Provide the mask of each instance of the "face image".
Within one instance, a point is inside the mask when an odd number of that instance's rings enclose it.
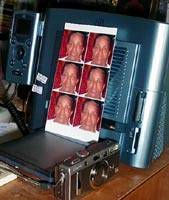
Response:
[[[81,124],[80,128],[88,131],[94,132],[96,131],[96,127],[99,120],[99,107],[96,102],[92,101],[88,101],[90,102],[86,102],[84,106],[83,110],[81,114]]]
[[[78,67],[74,64],[67,64],[64,68],[64,69],[61,76],[61,87],[60,91],[68,92],[70,93],[74,93],[76,89],[76,86],[79,80],[78,73]]]
[[[54,122],[56,122],[67,125],[69,124],[70,118],[73,112],[72,108],[73,106],[73,100],[67,95],[63,95],[65,96],[60,96],[56,104],[55,109],[55,117]]]
[[[105,78],[104,70],[103,72],[101,69],[96,68],[96,69],[91,70],[89,77],[87,81],[87,89],[86,87],[87,94],[86,96],[98,99],[101,99],[102,95],[102,92],[105,86],[104,80]]]
[[[108,37],[103,35],[103,36],[98,37],[95,42],[92,52],[93,53],[92,56],[92,64],[100,65],[101,66],[105,66],[107,65],[109,56],[111,52],[110,49],[110,41]]]
[[[71,61],[75,61],[80,62],[82,54],[84,49],[83,45],[84,39],[82,34],[77,32],[78,33],[74,33],[71,35],[67,45],[67,59]]]

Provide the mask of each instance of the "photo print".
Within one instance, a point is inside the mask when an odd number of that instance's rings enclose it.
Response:
[[[115,36],[103,33],[90,33],[86,55],[85,60],[86,63],[92,65],[96,65],[101,67],[110,68],[112,60],[112,56],[114,43],[114,38]]]
[[[81,79],[82,65],[82,64],[72,62],[64,61],[58,61],[57,68],[55,75],[53,87],[53,91],[58,91],[73,94],[77,95],[78,94],[80,79]]]
[[[79,97],[77,103],[75,117],[73,122],[73,126],[81,131],[83,130],[86,131],[99,134],[101,119],[102,115],[103,103],[99,101],[98,101],[88,98]]]
[[[109,79],[115,40],[117,33],[117,28],[95,26],[76,24],[66,23],[62,38],[59,54],[59,58],[56,62],[56,68],[49,106],[45,130],[57,134],[86,142],[94,141],[98,141],[101,127],[101,123],[104,109],[104,103],[106,96],[107,87]]]
[[[79,96],[93,99],[92,98],[96,100],[104,101],[107,87],[107,83],[109,75],[109,69],[107,69],[99,67],[89,65],[85,65],[83,69],[83,73],[81,77],[81,82],[79,90]]]
[[[87,35],[88,33],[83,31],[77,30],[65,30],[63,34],[61,46],[59,56],[59,60],[70,61],[81,63],[84,63],[84,59],[86,46],[87,42]]]

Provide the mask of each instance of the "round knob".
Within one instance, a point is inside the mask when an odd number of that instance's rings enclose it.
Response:
[[[15,50],[15,55],[17,60],[19,60],[23,59],[23,58],[25,55],[25,51],[23,47],[24,46],[17,46]]]
[[[89,151],[88,151],[86,149],[76,152],[77,156],[81,157],[85,157],[89,155]]]

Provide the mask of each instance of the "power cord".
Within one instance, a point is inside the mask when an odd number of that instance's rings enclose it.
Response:
[[[11,86],[11,85],[10,83],[6,90],[2,98],[2,103],[0,103],[0,107],[1,106],[8,109],[8,110],[17,126],[18,126],[18,128],[22,134],[23,135],[28,135],[29,133],[28,127],[27,127],[25,122],[23,118],[15,106],[12,102],[16,95],[16,93],[18,85],[16,83],[14,90],[14,91],[10,98],[8,100],[7,93]]]
[[[17,125],[18,128],[23,135],[28,135],[29,133],[28,127],[26,125],[23,118],[22,117],[18,111],[15,106],[12,102],[4,101],[3,100],[4,107],[7,108],[12,117],[14,121]]]

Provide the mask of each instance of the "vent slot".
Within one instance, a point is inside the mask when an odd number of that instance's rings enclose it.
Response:
[[[132,86],[133,79],[136,66],[136,61],[138,49],[138,45],[130,43],[117,41],[116,44],[113,55],[113,59],[110,74],[109,82],[107,90],[107,92],[103,117],[111,120],[120,122],[124,123],[126,118],[127,111],[128,105],[128,98],[130,94]]]

